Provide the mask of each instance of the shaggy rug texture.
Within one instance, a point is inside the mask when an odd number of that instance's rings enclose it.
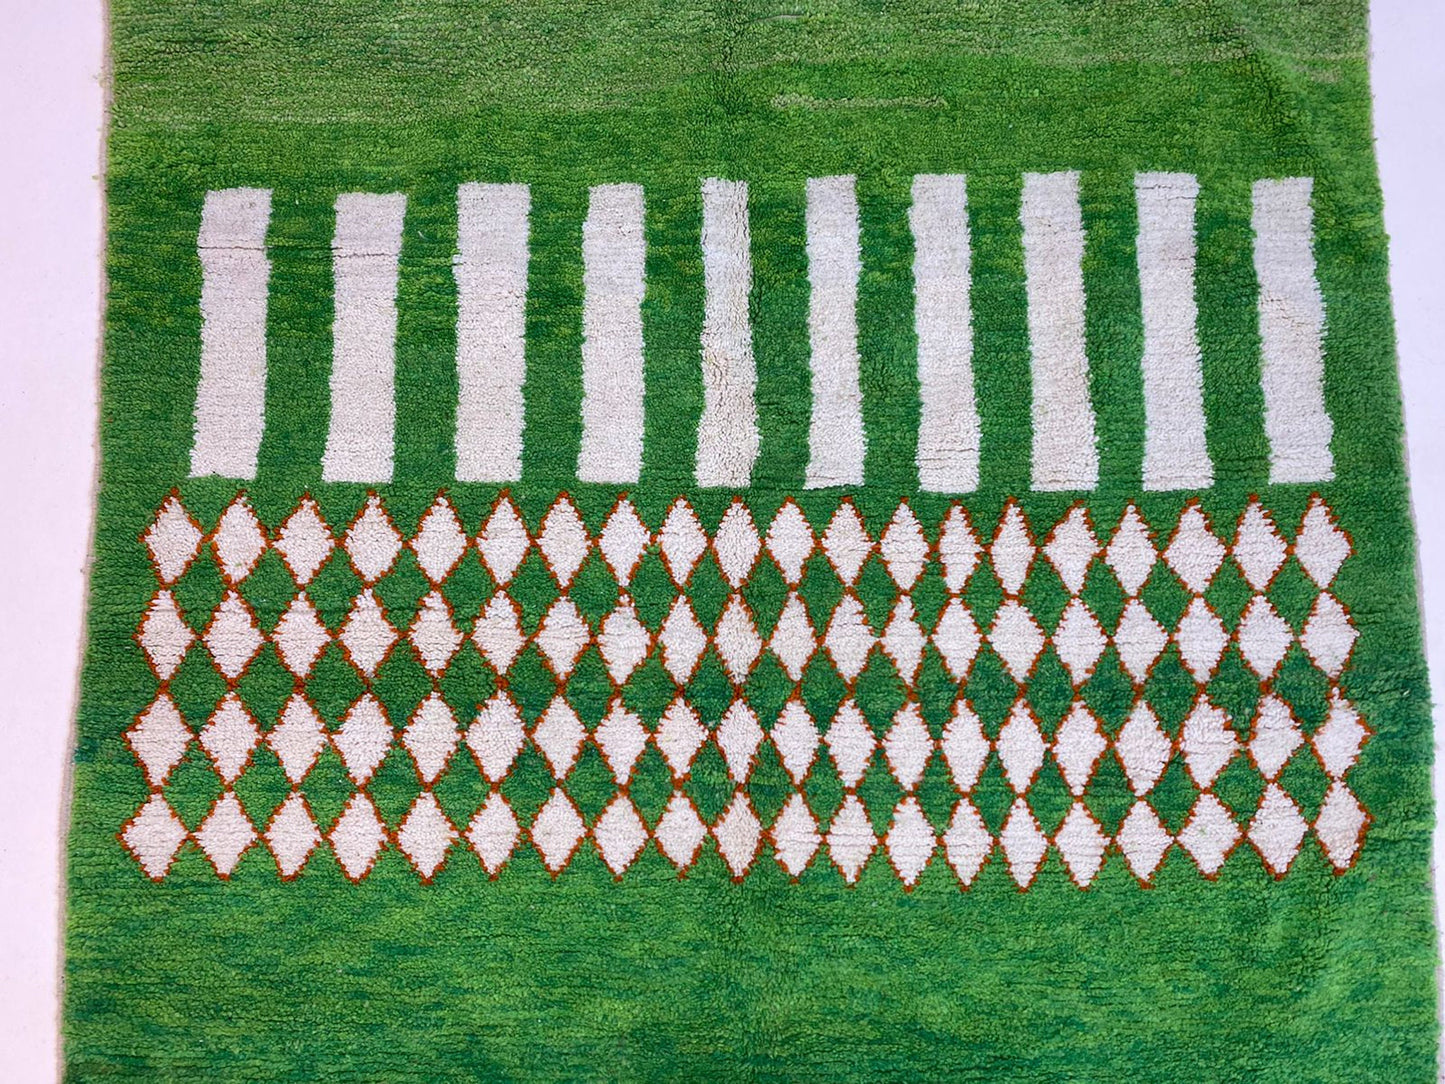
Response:
[[[691,3],[463,4],[448,0],[114,1],[103,460],[70,838],[65,1027],[68,1077],[78,1080],[806,1079],[1432,1081],[1437,1025],[1429,862],[1431,741],[1367,77],[1365,0]]]

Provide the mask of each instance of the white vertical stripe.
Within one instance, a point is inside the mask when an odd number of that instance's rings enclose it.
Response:
[[[456,478],[461,481],[497,482],[521,479],[524,416],[525,342],[525,313],[528,275],[530,191],[526,184],[470,184],[458,187],[458,253],[453,263],[458,292],[457,346],[458,402],[456,425]]]
[[[805,488],[863,484],[866,443],[861,407],[856,309],[861,263],[858,209],[854,176],[832,176],[807,180],[806,228],[810,291],[809,323],[812,408],[809,439],[810,456],[805,479]]]
[[[271,207],[270,189],[238,188],[206,192],[197,247],[203,275],[200,303],[202,317],[200,375],[195,406],[195,426],[190,469],[193,476],[214,474],[230,478],[254,478],[264,426],[267,298],[270,265],[265,251]]]
[[[390,482],[394,461],[396,296],[406,197],[402,194],[344,193],[336,199],[336,225],[333,243],[334,311],[330,425],[322,466],[325,481],[362,482]]]
[[[1025,175],[1021,207],[1029,331],[1032,359],[1032,489],[1051,491],[1095,488],[1098,480],[1098,458],[1085,343],[1085,297],[1082,268],[1085,241],[1079,199],[1079,175],[1076,171]]]
[[[1146,427],[1142,485],[1147,490],[1205,489],[1213,484],[1213,467],[1207,450],[1200,348],[1197,337],[1195,207],[1199,189],[1197,179],[1190,174],[1140,173],[1135,178],[1138,231],[1137,252],[1144,335],[1142,362]]]
[[[747,487],[760,445],[755,401],[756,375],[749,315],[749,303],[752,281],[747,183],[711,178],[702,182],[702,222],[701,239],[705,292],[701,348],[705,406],[698,430],[696,477],[698,486]]]
[[[980,424],[976,407],[972,359],[973,340],[970,293],[970,248],[965,179],[963,175],[919,175],[914,178],[909,220],[914,240],[915,327],[918,341],[918,370],[921,404],[917,457],[920,487],[925,491],[955,493],[974,491],[978,484]]]
[[[583,427],[577,477],[584,481],[619,484],[635,483],[640,477],[644,429],[644,368],[641,306],[645,288],[644,194],[641,185],[611,184],[591,188],[588,215],[583,227],[584,295],[582,358],[583,394],[581,409]]]
[[[1253,190],[1254,259],[1258,283],[1265,429],[1270,443],[1271,483],[1329,481],[1335,476],[1330,445],[1334,429],[1323,398],[1323,340],[1325,312],[1313,255],[1312,178],[1257,181]]]

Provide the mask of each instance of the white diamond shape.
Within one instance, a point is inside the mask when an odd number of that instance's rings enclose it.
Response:
[[[498,791],[492,791],[472,819],[465,835],[489,876],[496,877],[514,849],[519,836],[519,825],[513,812],[503,796]]]
[[[694,512],[684,499],[679,498],[671,507],[658,534],[659,545],[664,562],[675,583],[680,587],[684,585],[698,561],[706,550],[707,540]]]
[[[446,668],[462,643],[463,635],[452,622],[449,604],[440,593],[434,590],[421,600],[417,614],[409,631],[409,638],[424,668],[435,677],[439,676]]]
[[[904,595],[899,598],[881,639],[882,648],[896,666],[900,676],[906,684],[912,685],[916,679],[926,641],[923,632],[914,619],[914,609],[911,597]]]
[[[932,642],[939,652],[951,676],[960,681],[966,678],[982,641],[978,627],[969,610],[961,600],[955,598],[949,602],[942,612],[932,636]]]
[[[953,505],[941,525],[938,546],[939,557],[943,567],[945,584],[950,592],[961,592],[977,566],[982,548],[966,513],[959,505]]]
[[[358,882],[369,873],[379,852],[385,843],[385,829],[369,797],[363,792],[358,791],[352,795],[330,833],[329,840],[345,875],[353,882]]]
[[[1164,554],[1165,561],[1187,588],[1196,595],[1203,595],[1223,561],[1225,550],[1223,543],[1211,532],[1207,518],[1197,502],[1191,502],[1181,514],[1177,529]]]
[[[293,693],[283,708],[277,723],[266,736],[266,741],[276,756],[284,773],[293,786],[300,784],[314,765],[326,742],[326,735],[322,721],[310,703],[299,693]]]
[[[398,637],[396,631],[385,618],[381,606],[372,589],[368,588],[358,595],[338,637],[351,663],[367,678],[374,677],[377,669],[387,656]]]
[[[1349,556],[1352,546],[1350,539],[1336,524],[1329,508],[1319,497],[1314,497],[1304,516],[1294,546],[1295,557],[1306,573],[1321,589],[1328,589],[1344,560]]]
[[[990,645],[1003,662],[1016,682],[1022,684],[1027,681],[1033,665],[1045,643],[1044,635],[1028,610],[1017,599],[1008,599],[999,607],[989,634]]]
[[[520,610],[507,594],[498,592],[490,599],[475,623],[472,635],[473,642],[498,674],[505,674],[521,651],[525,640],[520,624]]]
[[[1125,595],[1132,598],[1138,594],[1157,560],[1157,554],[1148,527],[1133,504],[1127,507],[1105,553],[1105,560],[1116,576]]]
[[[158,793],[150,798],[125,827],[121,834],[124,844],[141,866],[146,875],[154,880],[160,880],[166,875],[177,851],[187,835],[186,829],[167,803]]]
[[[307,585],[329,557],[335,545],[334,539],[314,500],[308,496],[303,498],[281,527],[275,546],[299,586]]]
[[[1115,750],[1131,787],[1136,795],[1142,796],[1154,787],[1162,775],[1172,753],[1172,743],[1161,727],[1150,707],[1141,699],[1135,705],[1129,717],[1114,739]]]
[[[580,516],[572,502],[564,495],[559,497],[543,518],[537,543],[558,585],[564,589],[569,585],[590,550],[590,541]]]
[[[1264,596],[1256,595],[1251,600],[1242,616],[1236,633],[1240,654],[1262,680],[1267,680],[1273,676],[1294,638],[1293,631]]]
[[[810,527],[797,505],[789,499],[779,510],[769,529],[766,544],[789,586],[796,586],[800,580],[804,565],[815,549],[816,542]]]
[[[127,731],[125,737],[137,759],[144,769],[150,786],[159,787],[164,784],[170,773],[183,758],[192,735],[175,704],[163,691],[150,706],[138,716],[136,723]]]
[[[664,711],[654,735],[654,743],[667,762],[676,777],[680,779],[686,776],[690,769],[692,761],[706,739],[708,733],[698,720],[697,714],[680,695]]]
[[[505,691],[499,691],[480,707],[476,718],[468,729],[465,740],[485,778],[494,785],[501,783],[506,777],[525,740],[525,733],[520,714],[515,704]]]
[[[273,817],[263,837],[276,860],[279,872],[283,879],[293,878],[301,871],[310,855],[321,841],[322,837],[301,793],[294,792],[289,795]]]
[[[999,838],[1006,859],[1010,874],[1020,888],[1028,888],[1037,873],[1047,849],[1048,842],[1024,799],[1020,797],[1014,801]]]
[[[705,825],[698,816],[689,799],[680,791],[675,791],[671,798],[663,816],[655,827],[654,836],[660,851],[681,871],[689,867],[695,860],[702,842],[707,834]]]
[[[794,793],[789,798],[770,830],[776,860],[791,877],[796,878],[803,872],[821,844],[816,822],[801,794]]]
[[[619,786],[626,786],[631,776],[633,768],[645,749],[648,735],[638,716],[625,708],[618,698],[612,704],[608,713],[598,725],[594,733],[594,739]]]
[[[678,685],[685,684],[691,677],[707,646],[707,635],[697,621],[685,595],[679,595],[675,600],[671,609],[659,632],[659,641],[662,646],[663,664]]]
[[[586,737],[586,731],[578,716],[564,696],[559,694],[551,701],[533,731],[533,741],[545,756],[556,779],[560,781],[569,773],[580,752],[581,746]]]
[[[1133,805],[1121,824],[1116,837],[1116,842],[1135,876],[1142,882],[1148,882],[1157,869],[1172,841],[1157,814],[1146,801],[1138,801]]]
[[[764,735],[755,715],[744,699],[736,699],[724,714],[716,730],[715,739],[728,767],[731,777],[740,785],[745,783],[752,768],[755,757]]]
[[[813,720],[801,702],[795,699],[785,704],[771,730],[770,737],[779,755],[780,760],[796,785],[801,786],[813,763],[820,738]]]
[[[615,578],[622,587],[627,587],[651,538],[650,534],[629,500],[622,498],[611,512],[599,536],[598,547]]]
[[[1075,505],[1055,527],[1043,550],[1070,593],[1077,596],[1082,590],[1089,567],[1101,550],[1083,505]]]
[[[222,514],[212,537],[212,546],[223,576],[230,583],[238,582],[250,574],[267,547],[267,540],[264,531],[244,496],[237,496]]]
[[[446,768],[460,738],[456,720],[449,707],[437,692],[433,692],[418,705],[400,739],[415,762],[419,778],[428,786],[432,785]]]
[[[1317,668],[1332,678],[1339,678],[1351,653],[1358,634],[1343,606],[1330,594],[1322,593],[1317,599],[1300,636],[1301,645]]]
[[[1056,732],[1053,748],[1053,754],[1065,782],[1076,797],[1082,796],[1097,764],[1107,747],[1107,741],[1101,731],[1098,721],[1082,701],[1076,700]]]
[[[912,888],[932,857],[938,841],[916,798],[910,795],[898,802],[883,845],[892,866],[906,888]]]
[[[138,631],[137,638],[159,680],[167,681],[174,675],[190,645],[196,638],[194,633],[182,618],[171,592],[163,589],[153,599]]]
[[[834,664],[844,679],[851,682],[861,672],[876,641],[875,637],[868,625],[861,602],[853,594],[845,594],[835,608],[823,641],[824,645]]]
[[[1265,591],[1286,559],[1287,547],[1268,512],[1264,510],[1257,500],[1252,500],[1240,520],[1232,550],[1232,556],[1246,580],[1257,592]]]
[[[1293,800],[1276,784],[1269,784],[1257,810],[1248,827],[1248,837],[1272,873],[1281,878],[1288,870],[1298,852],[1308,826]]]
[[[1196,701],[1182,728],[1180,746],[1188,771],[1200,789],[1209,789],[1239,749],[1239,741],[1224,712],[1209,701],[1202,693]]]
[[[1068,670],[1072,681],[1076,687],[1088,680],[1107,645],[1107,640],[1097,621],[1086,605],[1076,596],[1066,607],[1053,636],[1053,643],[1058,657]]]
[[[911,792],[920,781],[933,750],[933,741],[916,703],[906,703],[896,713],[891,726],[883,741],[884,754],[895,779],[905,792]]]
[[[831,859],[849,885],[854,884],[878,843],[866,810],[856,795],[850,793],[833,819],[826,837]]]
[[[299,678],[305,678],[330,639],[330,633],[318,618],[314,607],[308,597],[303,593],[296,596],[278,621],[270,637],[283,664]]]
[[[901,503],[880,541],[880,551],[889,573],[902,591],[906,592],[911,590],[921,575],[928,558],[928,545],[918,521],[911,508],[905,503]]]
[[[158,579],[162,584],[171,585],[184,573],[199,552],[202,532],[173,493],[162,505],[155,518],[142,537],[152,559]]]
[[[1024,699],[1016,701],[998,735],[996,746],[1007,780],[1016,793],[1021,794],[1028,789],[1042,765],[1047,747],[1037,723]]]
[[[1367,815],[1347,786],[1336,781],[1329,788],[1314,826],[1316,836],[1329,861],[1340,871],[1350,868],[1362,842],[1364,830],[1368,822]]]
[[[876,746],[876,740],[871,729],[854,702],[850,698],[840,705],[824,738],[844,786],[851,789],[857,786],[866,771]]]
[[[398,828],[396,839],[399,849],[404,853],[424,882],[430,882],[445,860],[446,854],[457,837],[457,832],[430,791],[422,791]]]
[[[229,691],[198,735],[199,743],[211,758],[220,777],[227,785],[232,784],[248,764],[254,747],[260,742],[261,736],[256,724],[236,693]]]
[[[851,502],[845,499],[839,506],[821,540],[822,546],[830,562],[842,581],[851,586],[856,580],[866,559],[872,551],[873,543],[864,526],[860,514]]]
[[[1325,772],[1336,780],[1340,780],[1354,764],[1370,733],[1351,704],[1336,690],[1332,690],[1330,705],[1325,722],[1316,730],[1311,739],[1317,756]]]
[[[761,548],[761,542],[756,528],[747,507],[740,501],[735,499],[723,516],[713,537],[713,548],[724,576],[735,591],[748,579]]]
[[[806,609],[796,593],[790,592],[775,627],[768,646],[777,658],[790,678],[795,682],[801,680],[805,666],[816,651],[818,645],[816,635],[807,616]]]
[[[372,694],[366,693],[353,704],[343,719],[342,726],[332,736],[332,742],[341,756],[348,773],[357,786],[365,785],[388,752],[394,736],[394,732],[382,706]]]
[[[757,852],[761,837],[761,826],[743,792],[739,789],[730,805],[713,827],[712,833],[717,842],[718,848],[735,879],[740,879],[745,875]]]
[[[1151,668],[1167,644],[1168,638],[1166,631],[1137,598],[1131,598],[1126,604],[1113,638],[1122,666],[1137,685],[1141,684],[1148,678]]]
[[[1201,685],[1208,681],[1219,661],[1228,642],[1228,634],[1219,618],[1202,598],[1195,597],[1188,606],[1175,631],[1174,638],[1185,666]]]
[[[535,643],[559,678],[566,679],[591,638],[591,632],[572,600],[564,595],[556,600],[545,616],[535,638]]]
[[[433,584],[440,584],[453,571],[465,550],[468,543],[455,510],[445,496],[439,496],[422,517],[415,535],[409,543],[416,556],[419,567]]]
[[[635,808],[626,796],[619,794],[611,802],[593,825],[592,834],[600,854],[615,876],[621,876],[637,857],[647,840],[647,831]]]
[[[402,537],[396,529],[378,497],[373,495],[368,498],[363,510],[352,523],[343,540],[343,544],[357,573],[369,586],[391,569],[402,548]]]
[[[567,865],[585,833],[585,825],[572,802],[560,788],[555,788],[537,815],[530,829],[530,837],[547,869],[555,876]]]
[[[1199,798],[1178,838],[1179,842],[1191,856],[1203,874],[1209,878],[1216,874],[1240,837],[1240,831],[1228,810],[1213,793],[1205,793]]]
[[[1096,821],[1081,802],[1076,801],[1065,818],[1055,836],[1054,843],[1073,881],[1081,888],[1086,888],[1092,882],[1102,865],[1107,839]]]
[[[218,606],[202,638],[221,673],[233,682],[240,677],[265,641],[248,606],[234,589],[228,591]]]
[[[966,887],[970,885],[991,853],[994,841],[980,815],[968,800],[964,799],[958,803],[949,826],[942,838],[945,854],[959,881]]]
[[[1015,596],[1021,591],[1036,552],[1026,519],[1018,504],[1010,499],[1003,513],[989,552],[995,573],[1006,595]]]
[[[504,496],[496,504],[476,541],[478,549],[490,573],[500,586],[510,582],[531,544],[526,526],[512,501]]]
[[[631,600],[625,595],[620,598],[618,605],[603,621],[598,639],[599,648],[614,681],[619,685],[623,684],[646,656],[650,648],[649,632],[638,620]]]
[[[1275,780],[1288,761],[1304,743],[1305,739],[1288,706],[1278,697],[1269,692],[1260,700],[1249,743],[1249,752],[1257,768],[1267,781]]]
[[[990,751],[990,744],[984,733],[979,719],[965,701],[960,700],[956,703],[953,716],[944,727],[940,744],[942,753],[960,792],[967,793],[976,785]]]
[[[763,646],[747,608],[740,595],[733,594],[729,599],[715,629],[714,642],[718,654],[724,663],[734,684],[740,684],[746,680],[752,665],[761,651]]]

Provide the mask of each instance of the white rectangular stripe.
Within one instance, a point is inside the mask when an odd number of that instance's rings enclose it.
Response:
[[[530,190],[526,184],[469,184],[458,187],[458,253],[453,263],[458,292],[457,351],[458,403],[456,422],[456,476],[459,481],[493,482],[516,481],[521,478],[524,418],[525,314],[528,279]]]
[[[805,476],[805,488],[863,484],[866,440],[862,418],[856,310],[858,284],[861,272],[860,231],[854,176],[813,177],[807,180],[806,231],[810,290],[809,323],[812,411],[809,437],[810,457]]]
[[[964,175],[919,175],[914,178],[909,219],[914,241],[915,328],[918,342],[918,372],[921,402],[917,457],[920,489],[945,493],[971,492],[978,487],[980,424],[976,406],[972,359],[973,343],[970,292],[970,243]]]
[[[644,194],[641,185],[613,184],[592,187],[582,240],[584,296],[582,360],[583,394],[581,409],[583,427],[577,474],[581,481],[616,484],[637,483],[641,472],[644,426],[644,368],[641,306],[645,288]]]
[[[1025,175],[1021,206],[1027,301],[1027,317],[1032,359],[1032,489],[1046,491],[1093,489],[1098,482],[1098,457],[1085,342],[1085,296],[1082,269],[1085,238],[1079,201],[1079,175],[1076,171]]]
[[[396,297],[406,198],[403,194],[344,193],[336,198],[336,224],[333,245],[334,309],[330,425],[322,464],[324,481],[373,483],[391,481],[394,461]]]
[[[1325,405],[1323,343],[1325,308],[1317,279],[1313,251],[1312,178],[1289,178],[1257,181],[1253,189],[1254,260],[1259,287],[1259,322],[1262,356],[1261,378],[1264,402],[1264,424],[1270,447],[1270,483],[1307,483],[1333,480],[1334,472],[1330,445],[1334,429]]]
[[[244,479],[254,478],[264,427],[267,302],[270,266],[265,249],[271,209],[270,189],[235,188],[206,192],[197,244],[202,269],[200,374],[196,397],[190,471],[192,476],[212,475]]]
[[[1207,450],[1200,348],[1197,335],[1195,206],[1200,186],[1193,175],[1173,173],[1140,173],[1134,178],[1138,223],[1137,258],[1141,295],[1144,338],[1142,361],[1146,427],[1142,486],[1147,490],[1207,489],[1213,482],[1213,467]]]
[[[702,182],[702,216],[701,239],[705,290],[701,348],[701,366],[704,389],[704,409],[697,432],[696,481],[699,486],[741,488],[749,485],[760,441],[755,401],[756,379],[749,312],[752,279],[747,183],[711,178]]]

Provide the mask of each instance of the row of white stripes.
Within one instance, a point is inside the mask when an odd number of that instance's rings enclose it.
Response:
[[[456,471],[461,481],[516,482],[522,469],[530,192],[524,184],[465,184],[458,190]],[[1084,232],[1076,171],[1025,175],[1021,205],[1032,394],[1032,488],[1079,492],[1096,488],[1100,468],[1085,335]],[[264,423],[270,191],[242,188],[208,192],[200,228],[202,350],[191,474],[254,478]],[[1195,286],[1197,180],[1188,174],[1140,173],[1135,180],[1138,220],[1137,258],[1143,317],[1144,489],[1207,489],[1215,475],[1207,447]],[[331,408],[322,477],[329,481],[384,483],[393,476],[396,295],[406,196],[350,193],[337,197],[333,253],[335,292]],[[1315,271],[1310,178],[1256,182],[1253,204],[1262,383],[1272,482],[1321,482],[1333,478],[1332,427],[1323,396],[1324,307]],[[583,230],[582,436],[576,476],[583,481],[627,485],[640,479],[644,432],[645,200],[638,184],[594,186]],[[964,175],[920,175],[914,179],[909,220],[915,244],[914,287],[921,411],[917,452],[920,487],[927,491],[965,494],[979,485],[980,425],[974,383],[969,222]],[[806,488],[862,485],[866,452],[856,311],[861,264],[859,209],[852,175],[808,179],[806,216],[812,401]],[[705,296],[700,347],[705,402],[697,433],[697,485],[743,489],[751,480],[760,445],[749,306],[752,284],[748,194],[744,181],[702,181],[702,248]]]

